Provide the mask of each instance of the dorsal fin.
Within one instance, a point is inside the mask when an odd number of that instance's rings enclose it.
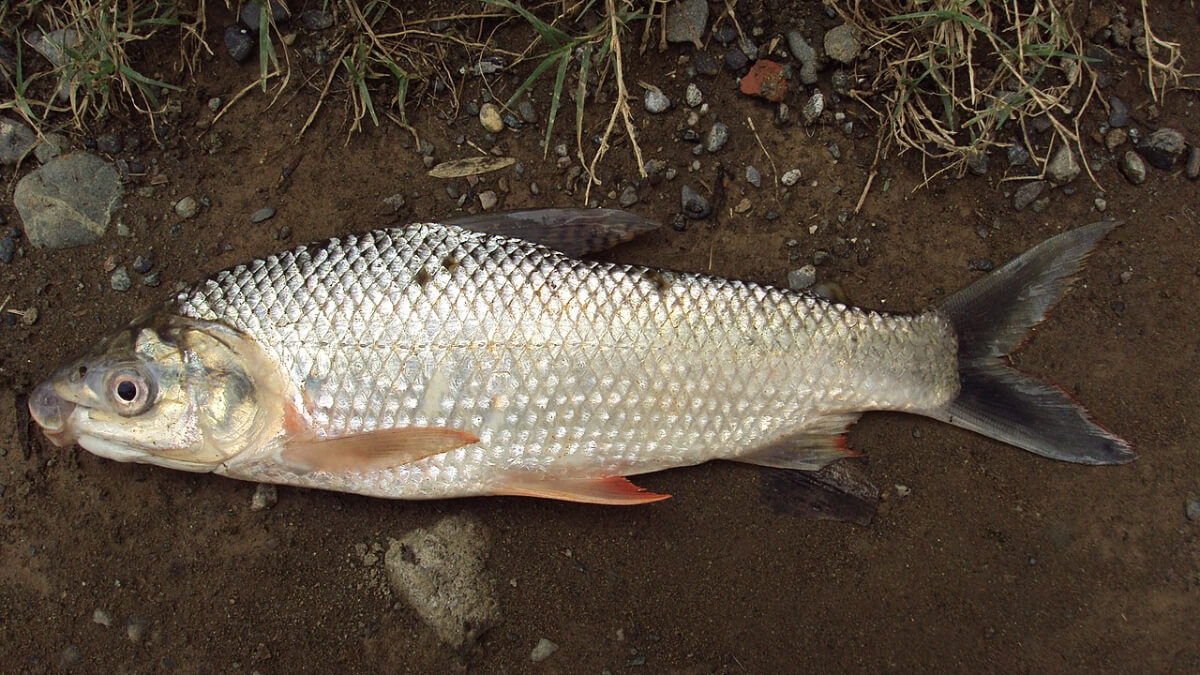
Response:
[[[614,209],[545,208],[458,217],[443,221],[443,224],[457,226],[471,231],[517,238],[540,244],[575,258],[609,249],[659,227],[657,223],[632,213]]]

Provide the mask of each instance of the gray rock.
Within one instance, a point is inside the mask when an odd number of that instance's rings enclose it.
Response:
[[[498,202],[498,197],[495,191],[488,190],[480,193],[479,196],[480,205],[483,210],[490,210],[496,206]]]
[[[1194,522],[1196,521],[1200,521],[1200,500],[1194,499],[1189,499],[1186,504],[1185,508],[1185,512],[1187,519]]]
[[[1194,180],[1200,177],[1200,146],[1194,146],[1190,148],[1186,165],[1185,172],[1188,178]]]
[[[501,618],[494,583],[486,574],[485,564],[488,553],[490,534],[478,521],[465,516],[450,516],[439,521],[431,528],[414,530],[399,540],[392,540],[385,556],[385,564],[392,587],[433,630],[442,642],[457,648],[470,646],[485,632],[499,623]]]
[[[1070,147],[1064,144],[1058,148],[1046,166],[1046,174],[1051,183],[1055,185],[1065,185],[1075,179],[1082,170],[1074,152]]]
[[[682,0],[668,6],[666,14],[666,37],[669,42],[691,42],[698,47],[702,47],[702,37],[706,29],[709,11],[707,0]]]
[[[111,275],[110,280],[111,287],[118,292],[126,292],[131,288],[132,284],[129,273],[125,266],[120,266],[115,269]]]
[[[745,177],[748,183],[757,188],[761,186],[761,180],[762,182],[761,174],[757,168],[751,165],[748,165],[745,170]]]
[[[738,75],[744,73],[749,64],[749,59],[740,49],[734,48],[724,56],[724,65],[727,71],[733,74]]]
[[[153,258],[154,257],[138,255],[135,259],[133,265],[134,271],[139,274],[147,274],[154,266],[155,262]]]
[[[625,187],[620,194],[618,201],[623,208],[628,208],[639,202],[639,196],[636,189],[631,185]]]
[[[106,627],[111,627],[113,622],[111,615],[102,609],[98,608],[94,610],[92,617],[92,621],[96,624]]]
[[[276,484],[258,483],[252,497],[250,508],[253,511],[260,511],[272,508],[278,501],[278,490]]]
[[[840,147],[836,141],[832,141],[827,145],[827,149],[831,157],[835,160],[840,160],[842,155]]]
[[[1163,127],[1153,132],[1136,145],[1136,150],[1148,162],[1159,169],[1166,170],[1171,170],[1184,152],[1186,145],[1183,135],[1178,131],[1167,127]]]
[[[694,83],[689,83],[686,89],[685,100],[688,106],[694,108],[700,105],[703,101],[703,95],[698,86]]]
[[[224,43],[227,51],[234,60],[240,63],[246,61],[254,51],[256,40],[253,34],[243,26],[235,24],[226,29],[223,36]]]
[[[831,58],[844,64],[852,64],[859,54],[860,46],[857,30],[848,24],[842,24],[830,30],[825,34],[824,41],[825,53]]]
[[[17,245],[14,236],[8,235],[0,239],[0,262],[7,264],[11,263],[15,255]]]
[[[660,90],[656,88],[646,90],[644,97],[644,106],[647,111],[653,114],[659,114],[664,112],[670,107],[671,103],[670,99]]]
[[[705,142],[705,148],[708,152],[713,153],[718,152],[726,143],[729,139],[730,133],[728,126],[721,122],[715,122],[706,135]]]
[[[77,152],[52,159],[43,166],[27,175],[17,184],[13,201],[24,223],[26,236],[35,247],[66,248],[94,243],[103,236],[115,212],[121,203],[122,189],[117,171],[108,162],[88,153]]]
[[[734,42],[738,37],[737,30],[731,25],[726,23],[715,29],[714,29],[712,37],[717,42],[722,45],[728,45]]]
[[[711,77],[717,75],[720,71],[720,67],[715,58],[714,58],[706,52],[697,51],[695,54],[693,63],[698,74]]]
[[[302,23],[308,30],[315,31],[324,30],[333,26],[333,16],[327,12],[316,9],[310,9],[301,13],[300,18]]]
[[[985,150],[978,152],[974,152],[968,155],[966,163],[969,171],[973,174],[978,176],[982,176],[986,175],[989,167],[989,156]]]
[[[1031,159],[1031,155],[1024,145],[1020,143],[1015,143],[1008,146],[1006,150],[1006,158],[1011,166],[1021,166],[1025,164]]]
[[[825,109],[825,101],[823,95],[820,91],[815,91],[802,108],[801,113],[803,121],[806,126],[810,126],[816,122]]]
[[[273,207],[265,206],[252,213],[250,217],[251,222],[257,224],[270,219],[276,214],[276,210]]]
[[[754,61],[758,59],[759,52],[758,47],[749,37],[739,37],[737,43],[739,48],[749,61]]]
[[[1033,203],[1040,195],[1045,187],[1045,182],[1040,180],[1035,180],[1024,184],[1016,190],[1013,196],[1013,206],[1015,210],[1022,211]]]
[[[559,649],[558,645],[551,641],[545,638],[541,638],[530,653],[530,661],[537,663],[547,659]]]
[[[1095,197],[1093,204],[1098,212],[1102,212],[1106,211],[1107,207],[1107,201],[1102,197]]]
[[[61,155],[65,150],[69,148],[69,142],[63,135],[56,133],[45,134],[43,141],[37,145],[34,151],[35,156],[40,163],[44,164],[50,160]]]
[[[517,106],[517,112],[521,119],[524,123],[533,124],[537,123],[538,119],[537,113],[531,101],[527,100],[521,100]]]
[[[238,19],[253,31],[257,32],[260,28],[261,18],[261,8],[258,2],[246,2],[242,6]],[[290,11],[285,3],[280,0],[269,0],[272,21],[277,24],[287,21],[290,17]]]
[[[681,205],[683,214],[689,218],[696,220],[704,219],[710,216],[712,212],[712,208],[710,203],[690,186],[685,184],[681,189]]]
[[[786,36],[789,49],[800,65],[799,78],[802,84],[811,85],[817,83],[817,68],[818,62],[815,50],[798,31],[788,31]]]
[[[816,269],[814,265],[809,264],[800,268],[789,271],[787,278],[788,288],[792,290],[804,290],[812,286],[816,280]]]
[[[1128,139],[1128,132],[1122,128],[1112,128],[1104,135],[1104,144],[1106,149],[1111,152],[1125,143]]]
[[[780,102],[776,109],[774,117],[776,124],[783,126],[787,125],[790,121],[790,109],[787,103]]]
[[[793,186],[801,179],[801,171],[798,169],[791,169],[783,174],[780,180],[787,187]]]
[[[0,164],[9,165],[15,164],[25,157],[35,146],[37,142],[36,134],[25,124],[0,115]]]
[[[96,138],[96,146],[100,151],[110,155],[120,153],[123,148],[123,140],[119,135],[113,134],[102,134]]]
[[[1142,157],[1132,150],[1128,150],[1122,156],[1119,166],[1121,172],[1129,182],[1135,185],[1140,185],[1144,183],[1146,179],[1146,167]]]
[[[1108,119],[1108,123],[1110,127],[1119,128],[1128,125],[1129,114],[1128,107],[1122,100],[1115,96],[1109,97],[1110,111]]]
[[[161,271],[155,271],[142,277],[142,284],[149,287],[158,287],[161,283]]]
[[[189,195],[179,200],[174,206],[174,211],[180,218],[189,219],[197,215],[199,208],[199,204],[195,198]]]

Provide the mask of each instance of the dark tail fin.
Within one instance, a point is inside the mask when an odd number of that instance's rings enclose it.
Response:
[[[1086,411],[1057,386],[1019,373],[1008,364],[1007,356],[1016,349],[1067,289],[1097,242],[1116,226],[1115,222],[1100,222],[1073,230],[1049,239],[947,299],[939,308],[950,319],[958,338],[958,358],[961,386],[959,396],[943,409],[929,412],[931,416],[1049,458],[1087,464],[1114,464],[1132,461],[1136,456],[1127,442],[1091,422]]]

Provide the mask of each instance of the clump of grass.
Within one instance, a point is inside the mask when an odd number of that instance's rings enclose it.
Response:
[[[159,98],[162,90],[179,90],[178,86],[146,75],[135,66],[129,53],[136,44],[150,39],[161,31],[178,27],[181,23],[176,2],[167,0],[147,0],[140,2],[121,0],[24,0],[5,7],[0,18],[11,19],[0,23],[6,26],[3,37],[16,46],[16,68],[1,67],[13,98],[0,103],[0,108],[14,110],[39,130],[53,112],[68,113],[78,127],[103,117],[123,102],[151,118],[163,108]]]
[[[1049,121],[1056,142],[1080,147],[1079,119],[1096,94],[1096,76],[1084,54],[1082,36],[1071,20],[1071,3],[1013,0],[998,1],[932,0],[913,12],[911,2],[879,0],[866,6],[856,2],[850,8],[837,7],[842,16],[866,35],[880,61],[870,92],[881,93],[888,106],[875,112],[882,119],[881,139],[921,152],[925,157],[948,161],[945,169],[962,170],[969,159],[1010,143],[1001,138],[1001,130],[1010,123],[1019,126],[1021,139],[1031,137],[1026,127],[1035,117]],[[1043,169],[1055,143],[1034,159]],[[859,100],[871,107],[859,93]]]

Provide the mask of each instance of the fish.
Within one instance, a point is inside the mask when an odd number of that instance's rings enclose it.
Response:
[[[100,457],[253,481],[401,499],[510,495],[616,505],[644,504],[669,497],[637,487],[627,477],[720,459],[808,472],[856,455],[845,436],[863,412],[885,410],[927,416],[1048,458],[1084,464],[1122,464],[1135,458],[1131,444],[1097,424],[1062,388],[1012,368],[1008,358],[1070,286],[1086,258],[1116,222],[1100,222],[1059,233],[926,310],[903,314],[856,307],[781,287],[585,258],[657,226],[633,213],[595,209],[539,209],[382,229],[303,245],[220,271],[182,289],[54,372],[29,395],[30,414],[55,446],[76,444]]]

